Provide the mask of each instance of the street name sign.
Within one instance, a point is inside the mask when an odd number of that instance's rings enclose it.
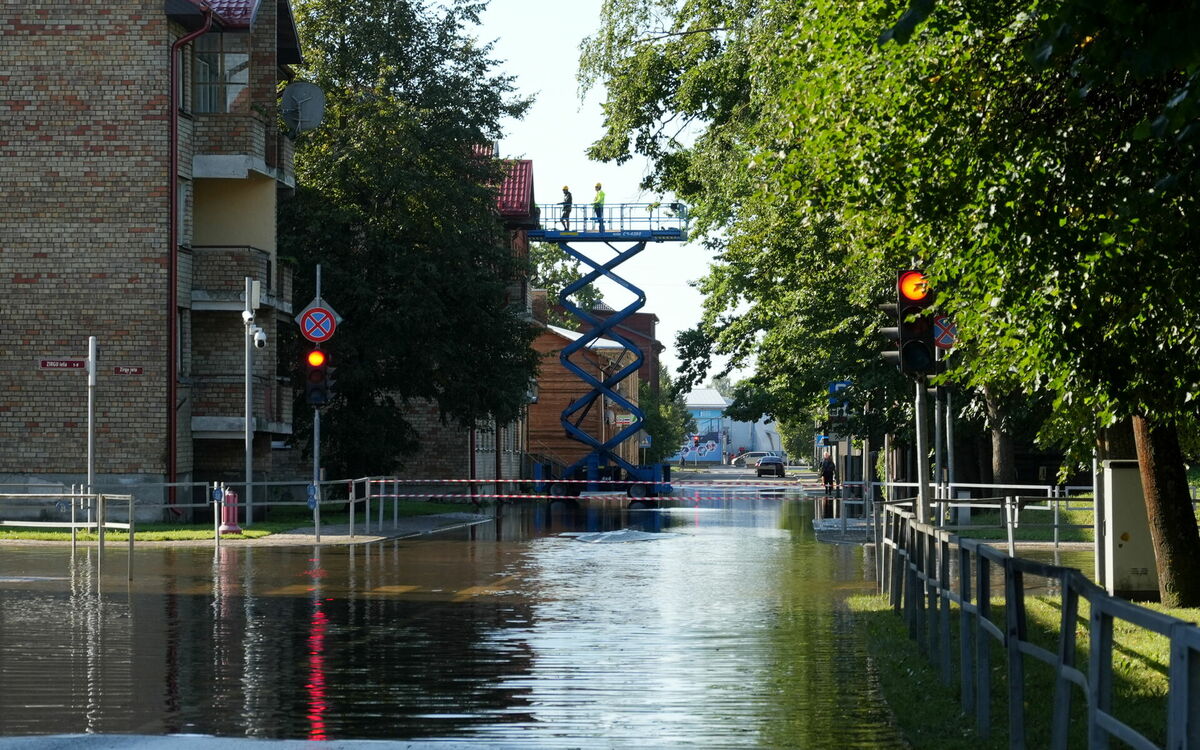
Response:
[[[65,359],[42,359],[40,362],[40,369],[45,370],[66,370],[85,369],[87,365],[87,360]]]

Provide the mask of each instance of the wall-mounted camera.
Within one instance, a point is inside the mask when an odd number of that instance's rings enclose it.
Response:
[[[265,349],[267,345],[267,334],[262,328],[255,328],[253,335],[253,342],[256,349]]]

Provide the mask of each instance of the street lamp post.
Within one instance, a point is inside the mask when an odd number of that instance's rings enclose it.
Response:
[[[252,474],[253,454],[253,389],[252,382],[253,348],[266,346],[266,335],[264,330],[255,324],[254,312],[259,303],[260,282],[245,276],[245,305],[242,315],[244,326],[244,453],[245,495],[246,511],[245,524],[248,528],[252,523],[253,499]]]

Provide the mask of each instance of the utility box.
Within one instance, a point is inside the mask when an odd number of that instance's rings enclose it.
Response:
[[[1103,477],[1103,517],[1100,542],[1104,548],[1105,572],[1105,587],[1109,594],[1132,600],[1144,601],[1159,599],[1156,564],[1137,460],[1106,460],[1101,462]]]

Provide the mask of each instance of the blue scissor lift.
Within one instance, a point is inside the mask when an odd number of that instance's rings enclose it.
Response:
[[[618,384],[641,368],[645,355],[634,343],[616,331],[622,322],[645,305],[645,293],[612,270],[644,250],[648,242],[683,241],[687,239],[688,210],[682,203],[628,203],[605,206],[602,220],[598,220],[591,205],[575,206],[582,214],[561,220],[562,204],[540,204],[540,228],[529,232],[530,239],[557,243],[566,253],[593,270],[561,291],[558,298],[563,307],[590,326],[590,330],[568,345],[560,354],[561,364],[591,387],[590,391],[573,402],[562,412],[561,423],[569,436],[591,448],[590,453],[564,469],[561,477],[546,476],[547,469],[539,464],[535,469],[540,485],[549,480],[552,495],[576,495],[585,490],[626,489],[631,497],[667,495],[671,491],[669,468],[665,464],[635,465],[615,454],[616,447],[639,432],[645,417],[639,407],[617,391]],[[637,299],[603,320],[574,304],[568,297],[604,276],[631,292]],[[574,353],[585,349],[602,337],[616,342],[634,355],[634,360],[601,381],[569,359]],[[591,408],[604,397],[629,411],[634,421],[602,442],[578,426]],[[594,260],[571,244],[603,243],[616,254],[605,262]],[[584,480],[588,483],[553,483],[555,478]],[[613,242],[627,244],[621,250]]]

